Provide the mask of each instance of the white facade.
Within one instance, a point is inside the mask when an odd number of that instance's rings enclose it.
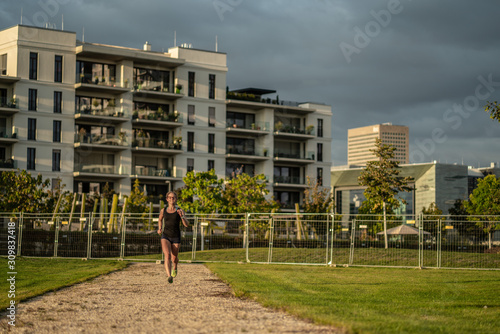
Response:
[[[243,172],[267,175],[270,189],[288,207],[302,200],[307,175],[315,181],[319,177],[325,186],[330,185],[331,147],[331,106],[309,103],[291,104],[263,99],[248,101],[244,94],[236,93],[226,98],[226,54],[180,47],[175,47],[163,52],[77,42],[75,33],[25,26],[16,26],[0,32],[0,170],[26,169],[52,180],[60,179],[67,189],[77,192],[101,191],[105,183],[111,184],[116,192],[127,195],[137,178],[153,201],[170,189],[183,186],[182,178],[189,170],[202,171],[214,168],[219,178],[230,177],[237,166],[245,165]],[[241,124],[232,126],[235,116]]]

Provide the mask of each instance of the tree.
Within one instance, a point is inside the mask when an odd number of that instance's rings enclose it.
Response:
[[[267,182],[264,175],[260,174],[252,177],[245,173],[236,175],[233,179],[226,180],[225,189],[222,197],[223,205],[222,212],[229,213],[265,212],[270,212],[274,209],[278,209],[280,205],[273,200],[267,200],[265,196],[269,193],[267,187]]]
[[[376,139],[375,144],[376,148],[371,150],[379,160],[367,162],[366,168],[362,171],[361,175],[358,179],[360,185],[367,187],[364,193],[365,197],[373,206],[374,211],[382,207],[384,222],[384,234],[385,248],[388,249],[387,228],[387,209],[392,210],[399,207],[399,202],[395,197],[397,193],[403,191],[408,192],[414,189],[408,185],[412,179],[409,177],[399,177],[398,162],[393,160],[395,148],[389,145],[384,145],[380,139]],[[405,199],[400,200],[406,204]]]
[[[207,172],[200,172],[196,173],[192,171],[187,173],[183,179],[185,186],[178,197],[178,203],[185,211],[193,213],[213,213],[223,208],[222,194],[223,190],[223,179],[219,180],[213,169]]]
[[[423,207],[422,212],[424,216],[425,225],[424,227],[426,230],[430,230],[431,234],[437,237],[439,225],[439,219],[444,222],[445,218],[442,211],[435,202],[431,202],[428,208]],[[446,229],[445,224],[441,224],[441,232],[443,236]]]
[[[313,182],[309,176],[307,178],[307,187],[304,191],[304,213],[319,213],[324,214],[333,212],[334,206],[330,189],[320,186],[319,182]],[[327,232],[327,227],[324,221],[324,216],[309,216],[308,219],[312,221],[312,224],[319,235],[325,235]]]
[[[466,210],[471,215],[484,216],[482,217],[469,217],[469,220],[473,221],[477,221],[476,225],[480,226],[488,235],[488,243],[490,250],[492,243],[492,233],[496,230],[500,229],[500,180],[494,175],[489,175],[479,181],[477,187],[469,197],[469,201],[465,203]]]
[[[50,179],[43,180],[41,173],[34,177],[24,169],[18,172],[10,171],[1,173],[0,178],[0,212],[47,213],[53,212],[54,205],[54,201],[51,201],[51,193],[48,189],[50,185]]]
[[[149,208],[147,202],[147,198],[142,190],[140,183],[138,179],[136,179],[129,197],[128,196],[127,212],[132,213],[137,213],[144,214],[148,212]]]
[[[485,111],[490,113],[490,118],[499,122],[500,122],[500,105],[499,105],[496,100],[495,102],[487,102],[487,104],[485,107]]]

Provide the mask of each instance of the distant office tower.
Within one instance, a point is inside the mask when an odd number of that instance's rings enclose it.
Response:
[[[369,151],[374,149],[375,139],[377,138],[381,139],[383,144],[390,145],[396,148],[394,158],[401,164],[409,164],[409,128],[405,126],[392,125],[391,123],[383,123],[385,124],[380,124],[351,129],[348,130],[348,165],[366,165],[366,161],[371,161],[375,159],[373,152]]]

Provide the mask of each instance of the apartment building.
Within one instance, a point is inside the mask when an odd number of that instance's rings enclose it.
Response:
[[[226,54],[187,47],[174,47],[165,52],[154,52],[147,41],[143,49],[79,42],[73,32],[18,25],[0,32],[0,170],[25,169],[51,179],[54,187],[61,182],[70,190],[81,192],[101,191],[106,184],[120,194],[128,194],[137,179],[154,202],[168,190],[182,187],[182,177],[189,171],[205,171],[213,169],[220,178],[231,177],[238,173],[265,174],[268,178],[270,191],[288,208],[301,201],[308,176],[330,186],[331,148],[331,107],[319,104],[276,101],[264,96],[275,91],[252,89],[230,92],[226,99]]]
[[[392,123],[384,123],[382,124],[372,125],[348,130],[348,165],[366,165],[366,162],[375,160],[375,156],[372,151],[375,147],[374,143],[376,139],[380,139],[384,145],[390,145],[396,149],[394,152],[394,160],[398,161],[402,164],[409,164],[409,128],[406,126],[392,125]]]

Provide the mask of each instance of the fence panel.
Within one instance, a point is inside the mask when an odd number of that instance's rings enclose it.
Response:
[[[150,260],[162,260],[162,253],[160,237],[157,232],[158,230],[158,217],[153,217],[137,215],[129,215],[124,219],[125,227],[124,232],[122,236],[124,245],[123,255],[125,259]]]
[[[488,229],[499,223],[498,217],[476,216],[448,216],[441,219],[442,224],[441,233],[441,245],[439,261],[439,267],[450,268],[500,268],[500,242],[492,240],[494,235],[487,233]]]
[[[192,218],[193,224],[193,232],[186,231],[186,240],[189,235],[192,235],[191,243],[186,245],[191,247],[192,251],[192,260],[201,261],[220,261],[241,262],[246,261],[246,254],[244,246],[245,222],[245,214],[211,214],[209,215],[197,215]]]
[[[329,255],[329,231],[331,222],[329,214],[292,214],[280,214],[272,215],[272,243],[270,247],[269,258],[269,262],[278,263],[324,264],[327,264]]]
[[[90,258],[120,258],[121,254],[122,234],[119,228],[120,216],[119,214],[97,214],[93,216],[89,225],[91,233],[89,237],[90,241]]]
[[[349,215],[342,215],[334,214],[336,215],[331,215],[333,222],[330,229],[330,255],[328,263],[332,265],[347,265],[351,261],[349,261],[351,253],[351,220]]]
[[[271,214],[261,213],[251,213],[253,214],[248,214],[247,221],[248,226],[245,232],[248,243],[246,244],[248,257],[247,260],[251,262],[264,263],[269,263],[272,249],[269,248],[272,237],[272,221]]]
[[[54,247],[55,245],[56,235],[58,223],[58,218],[53,219],[52,214],[23,214],[21,231],[22,229],[22,235],[21,256],[53,257],[55,253]]]
[[[12,249],[16,252],[12,255],[17,255],[17,251],[19,246],[21,242],[19,231],[19,227],[21,219],[21,214],[0,213],[0,256],[9,256],[9,250],[11,250],[11,256],[12,254]]]
[[[388,266],[409,267],[418,267],[419,260],[418,251],[418,229],[414,228],[414,216],[387,215],[386,219],[387,231],[387,249],[385,244],[383,216],[367,215],[358,215],[353,226],[352,234],[353,242],[352,265]]]
[[[58,216],[57,222],[59,225],[57,236],[57,257],[74,257],[85,258],[87,257],[88,235],[88,226],[86,226],[86,222],[90,220],[90,213],[80,220],[80,217],[65,215]]]

